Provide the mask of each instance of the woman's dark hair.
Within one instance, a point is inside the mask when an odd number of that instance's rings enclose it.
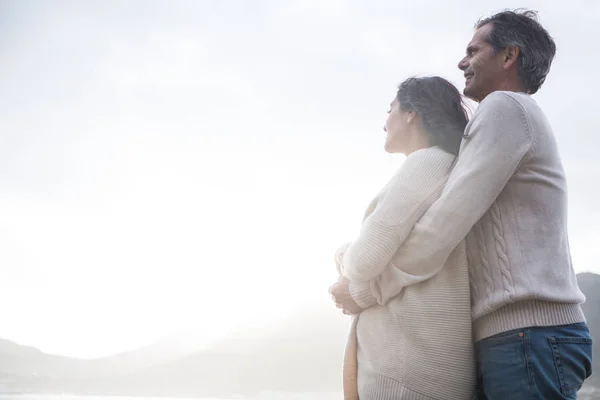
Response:
[[[430,146],[437,146],[450,153],[458,155],[460,144],[463,137],[465,128],[468,122],[468,117],[462,96],[455,86],[445,79],[437,76],[431,77],[412,77],[407,79],[399,85],[397,95],[400,107],[403,111],[413,111],[420,116],[425,129],[429,135]]]
[[[544,82],[556,53],[556,46],[554,40],[539,22],[537,12],[524,9],[503,11],[485,19],[481,19],[477,24],[477,29],[489,24],[493,25],[487,40],[496,53],[508,47],[515,46],[520,49],[518,58],[519,62],[519,76],[526,86],[529,94],[533,94],[537,92]]]

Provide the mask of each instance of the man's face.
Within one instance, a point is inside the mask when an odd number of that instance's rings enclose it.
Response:
[[[466,55],[458,64],[459,69],[464,72],[465,82],[464,95],[473,100],[478,102],[482,101],[485,97],[502,86],[502,80],[505,79],[505,72],[503,66],[503,53],[499,52],[495,55],[493,48],[486,40],[488,36],[493,28],[493,24],[487,24],[477,30],[467,48]]]

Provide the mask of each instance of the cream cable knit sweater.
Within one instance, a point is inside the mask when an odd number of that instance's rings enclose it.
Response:
[[[388,247],[371,259],[361,245],[344,252],[344,273],[351,281],[351,295],[361,307],[366,308],[374,304],[385,304],[405,289],[436,274],[456,246],[466,238],[470,269],[474,337],[477,341],[505,331],[533,326],[562,325],[586,321],[580,306],[585,299],[578,286],[570,255],[567,220],[567,188],[565,175],[552,129],[542,110],[530,96],[519,93],[498,91],[489,95],[481,102],[467,127],[459,155],[441,195],[418,221],[399,249]],[[388,246],[396,245],[398,241],[387,240]],[[363,244],[373,240],[365,236]]]
[[[354,318],[345,357],[344,374],[345,398],[350,399],[359,396],[361,400],[390,400],[394,399],[429,400],[466,400],[472,397],[475,381],[475,367],[473,350],[468,269],[464,242],[461,241],[444,264],[434,268],[439,272],[425,281],[406,287],[401,295],[390,300],[384,305],[373,306]],[[440,195],[456,158],[436,147],[418,150],[409,155],[397,173],[367,208],[359,237],[348,247],[340,249],[336,255],[341,273],[345,272],[344,261],[348,253],[365,264],[387,264],[423,214]],[[353,370],[358,362],[357,375]],[[357,377],[357,387],[352,387]]]

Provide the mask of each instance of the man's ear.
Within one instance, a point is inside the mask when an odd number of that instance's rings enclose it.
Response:
[[[516,65],[520,52],[520,51],[519,47],[515,46],[511,46],[504,49],[503,54],[504,59],[503,60],[503,65],[504,69],[508,69]]]
[[[408,112],[407,113],[407,123],[409,123],[409,124],[413,122],[416,116],[416,113],[414,111],[410,111]]]

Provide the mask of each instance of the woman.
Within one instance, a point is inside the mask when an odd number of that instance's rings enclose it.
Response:
[[[413,271],[409,274],[393,267],[394,257],[418,220],[440,195],[458,153],[463,133],[468,121],[460,93],[451,83],[439,77],[409,78],[400,85],[391,106],[384,130],[388,133],[384,149],[391,153],[403,153],[407,156],[402,166],[366,209],[360,234],[354,242],[343,246],[336,252],[336,262],[341,278],[331,290],[337,305],[341,302],[340,287],[344,287],[361,311],[354,317],[344,360],[344,399],[376,400],[409,399],[464,400],[472,398],[475,386],[475,366],[471,330],[471,313],[468,268],[464,240],[453,252],[444,265],[435,266],[436,274],[432,276]],[[375,292],[384,294],[377,298],[371,293],[369,281],[381,274],[385,276]]]

